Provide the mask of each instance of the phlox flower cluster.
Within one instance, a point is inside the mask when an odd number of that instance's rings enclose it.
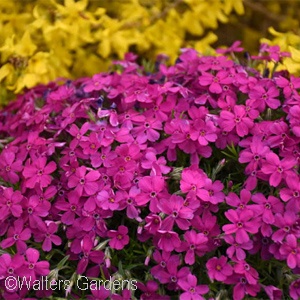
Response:
[[[300,184],[299,180],[300,134],[300,79],[283,72],[272,70],[261,73],[248,64],[238,63],[222,55],[215,57],[201,56],[193,49],[184,49],[175,65],[169,67],[158,63],[155,72],[149,74],[138,64],[136,55],[127,54],[124,61],[115,62],[111,72],[71,81],[61,79],[29,90],[0,112],[0,292],[3,299],[27,299],[31,297],[70,296],[75,299],[83,296],[87,299],[177,299],[184,300],[215,299],[230,299],[239,300],[249,297],[276,299],[299,299],[300,291]],[[4,281],[9,276],[23,276],[37,279],[47,276],[54,282],[62,278],[70,280],[69,289],[62,291],[45,288],[39,292],[28,286],[9,290]],[[138,289],[90,289],[82,291],[76,284],[79,275],[94,279],[136,279]],[[262,45],[260,55],[247,62],[273,61],[278,66],[282,56],[288,55],[273,47]],[[231,47],[229,52],[242,52],[241,48]]]

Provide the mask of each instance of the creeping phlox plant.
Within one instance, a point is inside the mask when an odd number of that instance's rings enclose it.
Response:
[[[238,63],[236,58],[243,50],[237,41],[232,47],[218,51],[221,55],[216,57],[200,56],[193,49],[184,49],[176,64],[169,67],[158,63],[156,72],[148,73],[137,63],[135,55],[127,54],[124,61],[115,62],[113,71],[73,81],[57,81],[44,86],[38,86],[21,95],[0,113],[0,140],[1,144],[0,165],[1,186],[0,197],[0,291],[3,299],[25,299],[67,297],[74,299],[254,299],[300,299],[300,229],[299,225],[300,199],[299,161],[300,121],[300,79],[283,72],[265,69],[262,74],[254,68],[255,63],[273,61],[276,67],[287,53],[280,52],[279,47],[262,45],[259,56],[248,57],[246,64]],[[105,285],[100,283],[117,280],[120,284]],[[227,58],[228,53],[234,54],[234,60]],[[57,285],[63,279],[64,285]],[[11,281],[22,283],[13,285]]]

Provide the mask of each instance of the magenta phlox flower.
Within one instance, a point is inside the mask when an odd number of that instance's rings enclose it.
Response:
[[[103,189],[103,190],[97,193],[95,204],[92,206],[90,202],[85,202],[84,206],[86,210],[91,211],[95,209],[95,205],[104,210],[109,210],[113,211],[118,210],[120,205],[120,201],[123,199],[124,195],[122,191],[118,191],[116,194],[112,189],[107,190]]]
[[[298,211],[300,204],[300,184],[299,175],[294,174],[285,178],[285,181],[288,187],[284,187],[279,191],[280,197],[284,202],[288,202],[287,209],[290,205],[291,202],[291,207],[296,207]]]
[[[120,226],[119,226],[117,231],[115,230],[110,230],[107,234],[108,237],[111,238],[109,242],[110,247],[114,249],[120,250],[124,248],[129,242],[128,229],[126,226],[122,225]]]
[[[18,253],[23,254],[27,248],[26,241],[30,239],[31,233],[31,232],[30,228],[24,228],[24,222],[22,218],[19,218],[21,219],[17,219],[14,223],[13,226],[9,227],[7,233],[7,238],[2,240],[0,244],[3,249],[10,247],[15,244]]]
[[[162,156],[161,156],[157,158],[156,155],[157,155],[155,150],[152,148],[148,148],[144,156],[144,160],[142,160],[141,164],[142,168],[147,169],[147,170],[151,169],[151,171],[150,175],[154,175],[152,169],[154,164],[156,164],[159,168],[161,173],[163,174],[167,174],[171,171],[171,167],[169,167],[166,165],[167,163],[166,159]]]
[[[150,234],[155,235],[157,232],[161,227],[162,221],[160,216],[153,213],[150,213],[145,219],[146,223],[144,227]]]
[[[238,261],[234,266],[234,271],[235,273],[244,275],[246,278],[248,283],[251,284],[257,284],[258,282],[259,276],[258,272],[245,261]]]
[[[208,271],[208,274],[211,280],[223,281],[229,276],[233,274],[233,269],[231,265],[227,262],[227,257],[223,256],[219,257],[221,258],[214,257],[209,259],[206,264],[206,267]]]
[[[270,251],[270,247],[274,244],[269,236],[263,234],[263,232],[261,229],[262,233],[260,232],[256,234],[252,237],[253,242],[253,246],[252,249],[248,250],[248,253],[252,255],[258,253],[260,253],[260,256],[262,260],[268,260],[272,258],[274,256],[273,255]],[[268,225],[268,226],[272,227],[269,225]]]
[[[85,83],[84,88],[83,87],[84,92],[89,93],[93,91],[95,91],[106,90],[108,85],[110,85],[112,80],[111,77],[111,76],[104,74],[95,74],[92,78]]]
[[[215,143],[216,147],[220,149],[224,149],[229,145],[237,145],[240,140],[240,139],[236,132],[230,132],[223,130],[222,129],[219,133],[218,138]]]
[[[54,204],[55,208],[59,210],[64,212],[61,216],[61,220],[63,224],[69,225],[73,224],[74,221],[76,216],[80,216],[82,207],[83,205],[81,200],[80,202],[80,197],[76,191],[70,191],[68,194],[68,201],[59,200]]]
[[[154,99],[153,103],[151,104],[151,108],[146,111],[145,111],[144,115],[148,118],[149,116],[153,116],[158,120],[162,122],[168,120],[168,117],[170,113],[174,108],[176,104],[177,99],[175,95],[166,91],[166,89],[171,90],[178,90],[181,88],[177,87],[162,87],[160,91],[158,92],[163,93],[165,93],[166,97],[162,97],[162,96],[155,98]],[[168,82],[166,84],[170,85]]]
[[[43,223],[42,218],[47,216],[49,215],[49,211],[51,207],[51,203],[47,201],[40,202],[37,196],[32,196],[28,199],[26,198],[24,202],[24,217],[26,221],[28,220],[31,228],[36,228],[43,225],[40,224]]]
[[[285,257],[287,261],[287,265],[292,269],[297,268],[295,267],[300,267],[300,245],[295,235],[291,234],[288,234],[285,239],[285,241],[280,247],[279,252]]]
[[[106,287],[102,285],[99,284],[101,283],[96,283],[95,279],[94,281],[89,284],[92,295],[87,295],[86,299],[87,298],[89,300],[105,300],[116,299],[120,299],[118,298],[113,298],[115,297],[111,295],[111,290],[110,290]],[[123,298],[126,299],[132,299],[130,298]]]
[[[281,290],[276,287],[271,285],[267,286],[262,285],[263,288],[265,292],[268,296],[270,300],[281,300],[283,295],[283,294],[282,290]]]
[[[150,201],[150,210],[155,213],[159,211],[158,207],[158,199],[162,197],[165,191],[165,181],[163,177],[159,176],[143,176],[139,181],[138,185],[141,191],[142,192],[138,195],[137,195],[135,199],[137,204],[140,206],[142,206],[146,204]]]
[[[195,262],[195,255],[199,256],[203,256],[207,251],[208,249],[207,245],[208,239],[203,233],[198,233],[194,230],[190,230],[192,231],[186,231],[184,235],[184,240],[181,244],[176,250],[177,251],[182,252],[186,252],[186,254],[184,260],[186,264],[193,265]]]
[[[232,45],[224,49],[220,48],[217,48],[216,51],[217,53],[222,54],[228,54],[234,52],[240,52],[244,51],[244,48],[243,48],[239,46],[243,43],[240,41],[235,41]]]
[[[263,78],[249,93],[249,97],[254,100],[258,104],[259,104],[258,108],[260,112],[264,111],[266,107],[267,106],[273,109],[277,109],[280,105],[280,101],[281,100],[277,99],[279,95],[279,91],[273,81],[269,80],[271,79]]]
[[[22,273],[21,268],[24,266],[25,262],[24,256],[19,254],[18,253],[13,256],[9,254],[5,253],[0,256],[0,280],[4,279],[8,277],[15,278],[15,280],[18,280],[18,278]],[[16,285],[11,287],[8,292],[12,293],[18,290],[20,286]]]
[[[209,86],[209,92],[217,94],[221,94],[223,90],[223,85],[227,85],[232,83],[233,79],[227,75],[229,75],[227,71],[221,70],[220,69],[215,76],[212,74],[206,72],[202,72],[202,74],[199,78],[199,84],[202,86]]]
[[[180,188],[183,193],[187,193],[187,196],[196,196],[201,188],[203,188],[205,184],[205,181],[207,178],[206,174],[200,169],[196,167],[191,167],[183,170],[181,176],[180,184]]]
[[[22,171],[23,167],[22,162],[22,160],[17,158],[14,152],[13,152],[9,150],[4,150],[0,155],[0,175],[3,179],[8,181],[13,184],[17,183],[19,180],[19,176],[17,173]]]
[[[43,242],[42,245],[42,249],[47,252],[51,251],[52,247],[52,243],[53,244],[57,246],[61,245],[62,241],[62,240],[59,236],[55,234],[58,230],[58,226],[57,224],[53,222],[49,222],[45,223],[42,222],[39,226],[38,230],[34,230],[34,238],[36,242]]]
[[[80,129],[78,128],[76,124],[72,124],[68,132],[74,137],[70,144],[70,148],[74,148],[73,149],[82,141],[86,141],[87,139],[88,138],[84,136],[86,132],[90,129],[90,124],[87,122],[83,124]]]
[[[135,219],[140,222],[141,220],[141,218],[139,217],[141,210],[136,207],[137,205],[136,201],[135,200],[136,196],[140,193],[140,191],[136,186],[132,186],[128,192],[123,191],[122,194],[122,198],[120,202],[119,203],[119,209],[121,210],[126,209],[126,214],[129,219]]]
[[[198,69],[199,71],[218,70],[218,71],[221,70],[230,68],[233,66],[233,62],[226,57],[224,56],[201,56],[200,60],[198,64]]]
[[[53,178],[49,175],[52,173],[57,169],[56,162],[52,161],[47,164],[47,158],[45,157],[39,157],[31,163],[30,159],[26,162],[29,162],[26,164],[22,173],[26,180],[25,183],[25,187],[29,188],[33,188],[37,184],[42,188],[49,186]]]
[[[234,285],[233,292],[233,300],[243,300],[245,296],[245,295],[249,295],[253,297],[255,297],[259,291],[260,291],[261,287],[258,283],[254,284],[250,284],[247,279],[245,275],[236,273],[224,280],[225,285],[226,284],[230,284]]]
[[[100,174],[97,170],[92,170],[87,173],[88,169],[84,166],[80,166],[76,171],[75,174],[70,176],[68,180],[68,187],[70,188],[74,188],[75,186],[75,191],[77,192],[79,196],[84,195],[91,195],[95,194],[98,190],[99,185],[96,181],[100,178]]]
[[[218,107],[225,111],[232,111],[234,107],[236,104],[237,100],[236,99],[236,95],[235,97],[229,96],[225,96],[223,99],[223,97],[218,99]]]
[[[96,154],[101,145],[100,142],[98,135],[96,132],[91,132],[91,133],[87,139],[79,142],[79,146],[83,149],[83,153],[86,155],[91,155]]]
[[[220,115],[219,124],[222,130],[227,132],[231,132],[235,127],[238,136],[243,137],[249,133],[249,131],[253,126],[254,125],[253,120],[248,117],[247,116],[246,110],[244,105],[237,105],[235,106],[234,107],[233,112],[225,111],[221,111]]]
[[[199,189],[197,193],[197,195],[202,201],[209,202],[213,204],[223,203],[225,197],[224,193],[222,191],[224,187],[224,185],[220,182],[222,181],[216,180],[214,183],[210,178],[206,178],[205,180],[204,187]]]
[[[172,230],[174,225],[175,222],[179,228],[183,230],[187,230],[190,226],[190,222],[189,222],[193,217],[194,216],[193,211],[189,208],[184,206],[184,199],[180,196],[176,195],[172,195],[169,199],[161,199],[158,205],[158,208],[164,213],[168,215],[163,221],[162,224],[161,229],[164,230]]]
[[[181,243],[178,233],[177,233],[173,231],[162,230],[158,230],[157,232],[158,236],[158,240],[157,244],[158,248],[164,251],[168,251],[168,252],[172,251],[177,248],[180,247]]]
[[[195,215],[195,216],[191,221],[192,226],[198,231],[203,234],[210,239],[217,236],[221,233],[220,230],[219,226],[217,222],[217,217],[213,215],[208,211],[205,210],[201,215]]]
[[[275,216],[274,226],[275,226],[280,229],[276,230],[273,231],[272,240],[278,243],[282,243],[282,242],[288,234],[292,234],[296,236],[298,238],[300,238],[300,232],[297,225],[298,223],[298,216],[297,216],[295,211],[285,211],[284,214],[278,212]]]
[[[201,146],[205,146],[209,144],[209,142],[215,142],[217,139],[217,131],[216,127],[212,121],[206,121],[199,119],[198,119],[194,122],[194,126],[199,132],[198,142]]]
[[[90,156],[92,168],[98,168],[102,166],[102,165],[107,168],[111,166],[112,164],[112,163],[117,156],[117,155],[113,150],[112,151],[110,146],[106,147],[102,147],[95,153]]]
[[[292,132],[296,135],[294,136],[300,137],[300,106],[298,105],[294,105],[289,109],[288,118],[289,119]]]
[[[274,224],[275,220],[274,214],[278,213],[283,213],[284,209],[284,206],[282,202],[277,198],[273,196],[268,196],[268,198],[267,198],[261,193],[257,193],[252,196],[252,201],[258,204],[251,205],[251,209],[253,209],[258,215],[262,215],[262,220],[267,224]]]
[[[160,272],[160,282],[164,284],[169,283],[169,284],[168,288],[172,290],[176,288],[179,280],[185,278],[190,272],[189,268],[188,267],[184,267],[180,269],[178,269],[179,265],[174,263],[171,259],[167,263],[166,268]]]
[[[233,207],[235,207],[240,211],[247,209],[251,209],[251,206],[249,202],[251,201],[251,196],[252,196],[250,191],[246,189],[242,189],[240,192],[240,196],[239,196],[232,192],[228,192],[230,193],[225,197],[226,201],[227,204]]]
[[[83,274],[85,271],[88,265],[89,261],[99,264],[99,263],[103,262],[104,258],[104,254],[102,251],[96,250],[92,250],[94,247],[93,239],[89,236],[85,235],[83,239],[81,241],[81,252],[79,256],[80,260],[77,266],[77,274]]]
[[[237,243],[235,237],[232,235],[226,235],[225,234],[224,239],[229,246],[226,251],[227,256],[232,259],[243,260],[246,258],[246,254],[244,250],[251,250],[253,247],[253,241],[251,240],[247,241],[249,242],[241,243]]]
[[[141,290],[143,292],[140,297],[140,300],[150,300],[154,299],[161,300],[168,300],[170,299],[169,296],[162,296],[157,293],[158,289],[159,291],[159,286],[157,282],[153,280],[149,280],[145,283],[147,284],[140,283],[142,282],[137,282],[136,285],[140,291]]]
[[[136,139],[139,144],[142,144],[148,141],[153,142],[157,141],[159,139],[160,135],[158,131],[162,129],[162,122],[157,120],[153,118],[148,118],[142,123],[137,126],[134,127],[131,131],[132,136]]]
[[[178,145],[178,147],[186,153],[190,154],[195,152],[196,150],[196,142],[199,136],[199,131],[193,126],[193,122],[189,120],[175,119],[179,123],[177,124],[178,130],[173,133],[171,138],[172,142],[173,143]]]
[[[110,167],[107,168],[107,175],[112,176],[116,179],[114,180],[120,181],[122,177],[123,178],[127,181],[131,181],[134,177],[134,171],[135,173],[137,167],[137,163],[133,160],[125,160],[121,157],[118,157],[113,160]]]
[[[41,276],[45,276],[49,274],[50,270],[50,263],[47,261],[38,261],[40,257],[40,254],[38,250],[32,248],[28,248],[25,253],[26,262],[23,265],[20,270],[22,276],[24,276],[28,278],[28,282],[29,284],[33,284],[36,279]]]
[[[157,250],[155,250],[155,251],[153,254],[153,258],[157,264],[157,265],[151,268],[151,271],[150,271],[154,278],[161,280],[160,276],[161,272],[166,271],[166,267],[168,262],[170,261],[171,263],[176,265],[179,266],[180,264],[180,259],[179,255],[171,255],[171,252],[163,251],[161,252]]]
[[[266,155],[267,154],[271,152],[269,147],[267,146],[265,142],[262,141],[262,137],[255,135],[252,140],[252,141],[249,146],[244,150],[242,150],[239,154],[239,162],[242,163],[248,163],[247,167],[246,168],[246,172],[251,172],[260,168],[262,163],[262,159],[265,159]]]
[[[7,217],[11,215],[15,217],[20,217],[22,213],[23,209],[22,208],[22,203],[23,197],[20,191],[15,191],[10,187],[4,190],[2,194],[0,194],[0,221],[4,221]]]
[[[197,285],[197,277],[189,273],[185,279],[180,279],[178,282],[179,287],[185,292],[181,293],[179,299],[182,300],[204,300],[205,298],[201,296],[209,292],[209,287],[206,285]]]
[[[248,210],[236,211],[232,209],[229,210],[224,213],[228,220],[229,220],[234,224],[227,224],[222,227],[223,231],[224,229],[225,234],[230,234],[235,233],[236,235],[236,241],[239,243],[245,243],[249,241],[250,239],[248,233],[253,233],[251,234],[257,233],[260,226],[260,221],[257,219],[253,218],[254,214],[252,210]]]
[[[266,160],[262,165],[261,170],[264,174],[268,174],[270,177],[269,176],[269,181],[270,185],[276,187],[281,183],[282,179],[284,179],[295,174],[292,170],[296,164],[296,160],[292,157],[288,157],[284,158],[281,161],[279,158],[275,153],[271,152],[271,153],[266,154]]]
[[[300,297],[300,279],[296,279],[298,280],[293,281],[290,286],[289,289],[289,294],[293,300],[298,300]]]
[[[291,75],[289,79],[289,80],[286,78],[282,76],[275,78],[276,85],[282,88],[283,89],[283,93],[288,102],[290,102],[290,98],[292,98],[295,100],[299,100],[299,96],[297,90],[298,89],[300,88],[300,80],[299,78],[292,75]]]

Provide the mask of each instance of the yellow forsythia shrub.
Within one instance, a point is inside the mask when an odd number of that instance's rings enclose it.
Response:
[[[193,47],[203,53],[208,54],[215,53],[210,45],[217,40],[214,30],[222,23],[226,23],[230,14],[244,14],[243,0],[93,0],[30,0],[12,0],[10,1],[0,1],[0,105],[9,99],[10,94],[21,92],[25,88],[29,88],[41,83],[46,83],[58,77],[76,78],[102,71],[107,69],[113,59],[121,59],[127,51],[134,51],[145,58],[152,59],[161,52],[170,56],[170,62],[174,62],[181,47]]]

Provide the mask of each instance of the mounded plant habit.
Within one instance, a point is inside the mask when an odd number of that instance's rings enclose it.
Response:
[[[300,99],[298,92],[300,79],[275,70],[264,70],[262,75],[254,66],[271,60],[278,66],[282,57],[288,55],[277,48],[262,45],[259,55],[248,59],[246,65],[227,58],[225,54],[243,51],[238,42],[217,57],[199,56],[195,50],[186,49],[171,68],[159,63],[155,72],[149,74],[137,63],[134,55],[128,54],[125,60],[116,63],[113,71],[74,81],[59,81],[31,89],[0,112],[1,153],[0,158],[1,185],[0,202],[0,290],[3,299],[69,297],[73,299],[244,299],[256,297],[266,299],[298,299],[300,295],[300,258],[299,231],[300,191],[299,179]],[[41,290],[26,285],[10,289],[5,280],[10,277],[48,281]],[[95,284],[95,280],[111,280],[127,281],[123,287],[106,288]],[[69,284],[53,289],[49,283],[67,279]],[[88,285],[82,278],[90,280],[94,285]]]

